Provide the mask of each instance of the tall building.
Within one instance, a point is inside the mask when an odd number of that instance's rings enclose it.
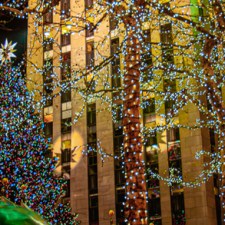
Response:
[[[101,20],[100,16],[104,14],[101,8],[96,8],[92,0],[80,0],[76,1],[62,0],[42,17],[34,14],[29,16],[28,23],[28,62],[27,75],[30,80],[28,84],[29,88],[35,90],[37,101],[44,95],[43,119],[45,123],[45,132],[52,142],[50,153],[60,158],[56,171],[68,180],[68,189],[63,201],[70,200],[72,209],[78,214],[82,224],[99,225],[105,225],[110,223],[109,210],[114,210],[115,214],[112,218],[115,224],[125,224],[123,212],[125,197],[125,183],[124,160],[121,151],[123,140],[122,113],[122,101],[120,95],[123,85],[124,53],[120,51],[125,35],[123,25],[116,22],[115,18],[104,15],[105,19]],[[147,173],[148,211],[149,224],[158,225],[171,225],[180,224],[211,225],[222,224],[220,218],[220,205],[218,191],[218,179],[216,175],[195,188],[191,188],[176,184],[171,180],[170,186],[164,182]],[[196,152],[202,149],[213,150],[216,145],[216,138],[213,130],[203,129],[190,130],[173,128],[159,132],[152,132],[144,138],[143,145],[146,167],[159,174],[163,177],[168,177],[172,172],[175,177],[182,176],[185,181],[190,182],[202,171],[205,158],[197,161],[194,158]],[[164,65],[184,64],[189,62],[178,55],[178,48],[173,47],[174,41],[179,42],[180,36],[173,35],[176,28],[166,17],[160,23],[155,13],[151,19],[145,18],[142,29],[144,50],[141,56],[144,71],[141,78],[144,89],[148,86],[154,73],[161,77],[164,72],[165,77],[158,86],[159,90],[173,96],[180,87],[179,81],[168,76],[169,69],[162,71],[156,68],[159,60]],[[160,125],[170,114],[177,100],[170,98],[165,99],[165,104],[159,106],[160,97],[155,94],[142,91],[142,126],[149,128]],[[197,108],[190,104],[185,107],[186,111],[180,113],[173,118],[178,123],[186,122],[191,125],[201,116]],[[101,94],[101,89],[107,85],[114,89],[113,93],[109,92],[104,95],[104,101],[94,95],[94,91]],[[171,7],[182,6],[182,2],[176,1],[170,3],[166,0],[165,7]],[[102,66],[101,62],[103,58],[107,59],[114,56],[108,65]],[[29,0],[30,7],[35,6],[35,0]],[[184,7],[183,13],[189,12],[192,8]],[[204,12],[200,6],[198,10],[199,15]],[[111,111],[107,102],[111,102],[113,106]],[[177,168],[169,172],[168,167]],[[89,149],[98,149],[96,152]]]

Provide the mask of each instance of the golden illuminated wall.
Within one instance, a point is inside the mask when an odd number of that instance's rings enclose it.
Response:
[[[95,52],[95,63],[98,64],[106,57],[110,55],[110,40],[119,36],[121,44],[124,34],[122,25],[120,25],[120,30],[114,30],[109,36],[109,17],[102,21],[95,32],[93,37],[86,38],[85,30],[81,29],[84,25],[82,21],[76,18],[84,17],[85,6],[83,0],[70,1],[71,13],[72,20],[66,21],[60,21],[60,4],[56,7],[53,19],[53,24],[43,26],[40,22],[38,26],[34,26],[34,19],[35,15],[29,15],[28,24],[28,59],[27,76],[29,80],[28,85],[29,89],[37,89],[36,98],[40,99],[43,79],[41,73],[35,68],[42,68],[44,59],[53,58],[54,72],[57,76],[56,79],[60,80],[60,54],[67,52],[71,52],[71,67],[72,71],[83,71],[86,66],[86,43],[93,41],[96,47]],[[61,99],[58,95],[53,101],[53,105],[45,108],[43,112],[44,119],[48,119],[53,122],[53,146],[54,154],[60,158],[61,150],[63,143],[71,143],[72,155],[71,164],[71,172],[70,176],[71,184],[70,200],[73,211],[79,214],[79,218],[84,225],[88,224],[88,182],[87,157],[82,154],[83,146],[87,144],[87,132],[86,103],[82,97],[74,90],[72,90],[72,100],[70,105],[61,104]],[[215,207],[212,180],[195,189],[184,188],[185,210],[187,225],[209,225],[216,224],[215,219]],[[182,157],[183,176],[186,181],[190,181],[192,177],[200,173],[202,169],[202,161],[193,161],[195,152],[203,148],[209,149],[209,140],[205,137],[209,134],[200,130],[192,131],[184,129],[180,129],[180,134]],[[111,209],[115,210],[114,158],[106,158],[103,164],[99,154],[98,157],[98,186],[99,208],[99,225],[109,224],[108,211]],[[101,146],[107,154],[113,154],[113,129],[110,110],[105,110],[109,105],[103,104],[98,99],[96,103],[97,109],[97,137],[101,142]],[[160,194],[162,225],[171,225],[171,201],[170,197],[171,193],[170,187],[162,181],[160,181]],[[159,174],[162,176],[168,176],[168,148],[166,130],[158,135],[159,156]],[[174,119],[177,123],[193,124],[200,116],[198,110],[192,104],[188,104]],[[61,127],[62,111],[67,108],[72,120],[77,118],[77,112],[83,112],[77,122],[72,125],[71,134],[61,135]],[[151,41],[157,44],[160,42],[160,28],[157,20],[157,16],[154,15],[152,20],[143,24],[143,30],[150,29]],[[110,66],[106,66],[94,74],[88,74],[85,81],[89,81],[94,76],[103,78],[110,75]],[[162,103],[159,108],[155,121],[147,126],[165,125],[165,119],[159,116],[165,112],[165,107]],[[50,37],[54,38],[55,42],[52,50],[43,53],[42,43],[44,39]],[[66,46],[61,47],[60,33],[67,33],[71,33],[71,44]],[[152,47],[153,65],[157,65],[157,60],[161,60],[161,49]],[[180,65],[182,60],[188,63],[192,63],[189,58],[183,59],[179,54],[179,50],[174,48],[174,62]],[[96,23],[104,12],[96,14],[100,16],[93,17],[91,10],[86,13],[86,18],[91,22]],[[159,90],[163,90],[163,70],[154,70],[159,79],[154,81],[160,83]],[[171,3],[171,7],[177,4],[181,7],[190,1],[176,1]],[[185,35],[180,33],[183,37],[173,37],[175,43],[182,44],[180,40],[185,40]],[[158,100],[162,100],[160,96],[156,96],[155,93],[150,93],[149,98],[155,97]],[[101,81],[97,85],[96,90],[101,90],[102,86]],[[84,80],[79,80],[79,87],[84,86]],[[177,83],[177,89],[181,88],[183,84]],[[61,164],[57,168],[57,172],[61,172]],[[29,5],[35,5],[33,1],[29,1]],[[55,89],[53,93],[58,93],[60,89]],[[148,88],[155,83],[146,84]],[[76,72],[76,76],[79,76],[80,72]],[[143,93],[144,97],[149,94]],[[107,94],[110,98],[112,94]],[[89,98],[89,103],[93,102]],[[190,28],[189,33],[193,32]],[[123,69],[123,63],[120,68]]]

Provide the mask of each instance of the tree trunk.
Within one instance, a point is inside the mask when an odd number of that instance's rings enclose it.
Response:
[[[204,55],[201,59],[202,67],[204,71],[205,75],[207,79],[205,80],[206,86],[206,91],[207,95],[211,100],[212,103],[211,106],[216,115],[217,119],[217,123],[218,123],[222,124],[219,127],[215,125],[213,126],[217,129],[218,135],[218,151],[220,152],[222,165],[221,168],[222,175],[219,188],[221,205],[221,220],[224,225],[225,215],[225,163],[224,159],[225,137],[225,126],[223,122],[225,118],[225,105],[222,96],[222,92],[223,91],[218,88],[220,80],[215,81],[210,78],[216,74],[213,73],[215,73],[214,69],[210,60],[211,58],[212,49],[216,46],[217,46],[218,42],[211,38],[206,38],[206,41],[204,45],[203,51]]]
[[[137,25],[136,16],[126,16],[124,23],[126,27],[127,33],[125,63],[125,67],[126,71],[124,77],[124,111],[123,116],[124,138],[125,168],[126,166],[126,195],[125,216],[127,220],[127,224],[136,225],[147,224],[147,203],[145,173],[145,169],[143,157],[142,144],[140,129],[140,56],[141,45],[136,31],[141,28]]]

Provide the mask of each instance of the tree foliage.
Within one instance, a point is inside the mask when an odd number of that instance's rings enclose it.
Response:
[[[78,224],[77,215],[71,213],[68,205],[61,204],[60,200],[65,193],[66,184],[64,179],[58,177],[54,174],[56,158],[49,158],[49,142],[47,141],[43,132],[44,125],[39,115],[35,111],[33,97],[27,90],[25,81],[19,67],[12,67],[9,56],[4,60],[1,59],[0,72],[0,79],[1,87],[0,94],[1,98],[0,111],[1,116],[0,131],[0,179],[1,181],[0,186],[1,194],[12,201],[17,204],[24,202],[32,209],[40,214],[51,224]]]

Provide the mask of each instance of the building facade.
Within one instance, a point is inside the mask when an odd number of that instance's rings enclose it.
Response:
[[[122,100],[119,96],[123,85],[122,72],[124,68],[123,61],[123,53],[119,52],[125,36],[124,27],[113,18],[108,16],[101,20],[102,13],[101,8],[97,8],[92,0],[78,1],[62,0],[43,16],[30,14],[28,22],[28,62],[27,75],[30,81],[28,85],[30,89],[36,90],[36,99],[40,100],[44,95],[43,108],[43,117],[46,137],[51,138],[51,154],[56,156],[60,159],[56,171],[68,180],[68,187],[63,202],[70,201],[72,209],[78,214],[82,224],[99,225],[110,224],[109,210],[116,212],[112,217],[114,224],[125,224],[123,212],[125,197],[125,181],[124,160],[122,150],[123,137],[122,116]],[[171,182],[170,186],[163,180],[159,180],[147,172],[148,212],[148,222],[157,225],[173,225],[178,224],[213,225],[220,224],[220,207],[218,191],[218,181],[217,174],[208,181],[194,188],[185,187]],[[171,172],[167,169],[170,167],[179,169],[174,171],[176,177],[181,176],[188,182],[202,172],[204,159],[197,161],[194,158],[196,152],[202,149],[213,150],[213,146],[216,146],[216,138],[213,130],[204,129],[191,130],[175,128],[171,128],[160,132],[152,132],[143,139],[143,149],[146,166],[163,177],[168,177]],[[142,77],[143,84],[149,83],[153,70],[147,65],[157,65],[157,59],[168,64],[178,64],[180,59],[176,54],[176,49],[171,48],[176,37],[173,32],[173,25],[166,20],[160,23],[148,23],[148,18],[143,24],[143,42],[145,47],[142,55],[144,71]],[[142,126],[149,128],[162,124],[162,114],[168,115],[175,102],[169,98],[162,107],[157,103],[161,99],[152,93],[143,92]],[[186,122],[191,125],[201,116],[197,108],[192,105],[188,105],[185,112],[174,117],[175,123]],[[171,95],[179,90],[179,83],[174,79],[165,79],[159,88]],[[99,93],[104,85],[108,85],[115,91],[104,94],[104,101],[92,93]],[[114,56],[106,66],[101,66],[102,59],[107,59]],[[175,2],[171,3],[166,2],[165,7],[173,7],[180,4]],[[107,100],[117,109],[111,111]],[[29,1],[30,7],[35,6],[36,1]],[[157,71],[158,75],[162,77],[162,71]],[[157,21],[156,15],[151,21]],[[157,43],[158,49],[152,43]],[[186,8],[187,12],[192,9]],[[83,18],[85,22],[78,19]]]

